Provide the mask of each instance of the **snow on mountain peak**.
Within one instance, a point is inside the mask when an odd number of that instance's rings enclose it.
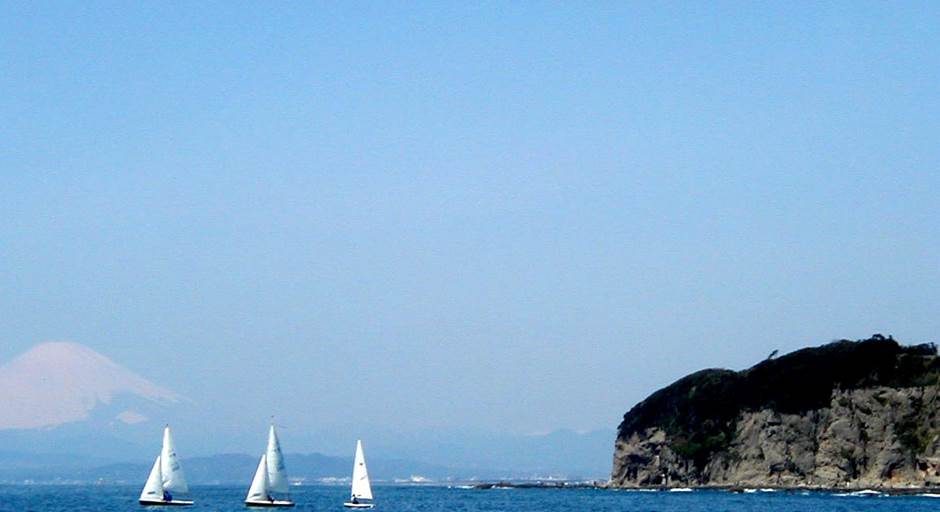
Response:
[[[180,402],[180,396],[145,379],[86,346],[71,342],[46,342],[36,346],[0,367],[0,429],[25,429],[51,427],[87,418],[92,410],[99,404],[110,404],[116,395],[130,394],[152,402],[167,404]]]

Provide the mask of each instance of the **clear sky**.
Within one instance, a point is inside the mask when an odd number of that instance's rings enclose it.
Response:
[[[882,332],[908,342],[940,341],[940,3],[492,2],[170,3],[10,2],[0,4],[0,361],[50,339],[81,342],[214,411],[221,424],[274,413],[293,425],[341,426],[353,420],[405,430],[460,426],[515,433],[613,427],[636,400],[692,370],[715,366],[745,368],[771,352]]]

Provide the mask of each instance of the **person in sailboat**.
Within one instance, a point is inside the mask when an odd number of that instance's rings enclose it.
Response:
[[[351,502],[354,504],[359,504],[358,499],[355,495],[354,495]]]
[[[172,496],[169,491],[165,490],[163,492],[163,499],[165,502],[169,502],[172,501]]]

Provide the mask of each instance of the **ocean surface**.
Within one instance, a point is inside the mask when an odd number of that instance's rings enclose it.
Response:
[[[647,492],[581,489],[496,489],[484,490],[420,486],[378,486],[374,490],[378,512],[408,512],[412,511],[445,512],[509,512],[526,511],[549,512],[575,511],[610,512],[638,511],[642,512],[829,511],[909,511],[940,510],[940,498],[912,496],[898,497],[846,496],[818,493],[762,492],[739,494],[717,491],[671,492]],[[0,487],[0,511],[73,512],[146,510],[136,503],[140,490],[137,486],[8,485]],[[215,486],[196,486],[191,490],[196,503],[193,507],[148,507],[153,510],[196,511],[245,511],[242,500],[246,491],[241,487]],[[305,486],[292,488],[297,511],[343,512],[342,502],[348,492],[348,488],[336,486]]]

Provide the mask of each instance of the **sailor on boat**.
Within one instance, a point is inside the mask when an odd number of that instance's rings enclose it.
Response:
[[[352,484],[350,492],[350,500],[343,503],[346,508],[366,509],[375,507],[371,501],[373,497],[361,441],[357,441],[352,480]]]
[[[184,505],[192,505],[194,501],[183,499],[174,499],[173,493],[186,495],[189,490],[178,459],[169,426],[165,426],[164,431],[163,442],[160,454],[156,457],[149,476],[139,498],[139,504],[147,506]]]
[[[269,507],[293,507],[294,503],[290,498],[288,480],[279,441],[273,423],[269,430],[267,448],[261,457],[254,477],[245,500],[246,506]],[[276,492],[285,497],[279,499],[274,496]]]

